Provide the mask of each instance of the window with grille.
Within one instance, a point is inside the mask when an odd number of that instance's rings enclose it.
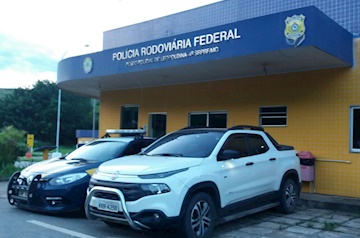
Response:
[[[287,126],[287,107],[285,106],[273,106],[269,107],[260,107],[259,110],[259,121],[260,126]]]

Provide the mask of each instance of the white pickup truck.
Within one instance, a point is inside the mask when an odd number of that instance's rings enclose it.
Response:
[[[235,219],[273,207],[278,207],[283,213],[290,213],[294,212],[301,187],[300,162],[293,147],[278,144],[273,138],[260,127],[246,126],[236,126],[228,129],[210,128],[186,128],[169,134],[156,141],[139,154],[116,159],[101,164],[91,179],[85,204],[85,211],[88,218],[102,220],[108,225],[127,224],[133,228],[142,230],[151,229],[165,229],[173,228],[180,232],[181,237],[194,237],[199,238],[210,237],[215,225]]]

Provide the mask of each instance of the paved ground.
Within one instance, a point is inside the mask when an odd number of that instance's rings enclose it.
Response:
[[[304,207],[299,207],[295,214],[283,215],[270,210],[262,213],[237,220],[219,227],[218,226],[215,232],[217,234],[213,237],[220,238],[237,238],[241,237],[252,238],[283,238],[287,237],[308,238],[351,238],[360,237],[360,214],[322,209],[316,209]],[[216,231],[221,230],[221,234]]]
[[[300,205],[294,214],[287,215],[283,215],[271,210],[236,220],[216,227],[213,238],[287,238],[291,237],[304,238],[360,238],[360,212],[356,209],[349,211],[337,211],[329,209],[323,209],[311,208],[305,205]],[[7,182],[0,182],[0,199],[6,199]],[[338,199],[334,200],[339,202],[344,199]]]

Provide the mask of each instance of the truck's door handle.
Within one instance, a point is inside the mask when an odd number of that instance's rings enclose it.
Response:
[[[277,160],[275,159],[277,158],[271,158],[268,160],[273,161]]]
[[[246,166],[250,166],[254,164],[253,162],[250,162],[246,163]]]

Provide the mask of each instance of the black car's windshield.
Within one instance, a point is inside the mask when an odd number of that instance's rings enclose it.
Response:
[[[203,158],[209,156],[220,139],[224,133],[223,132],[205,131],[180,131],[171,134],[152,145],[152,146],[142,153],[151,156],[159,156],[182,157],[196,157]]]
[[[97,161],[103,161],[111,159],[118,157],[121,151],[126,147],[127,143],[120,141],[96,141],[89,144],[83,146],[73,151],[73,152],[66,156],[67,161],[68,160],[76,160]]]

